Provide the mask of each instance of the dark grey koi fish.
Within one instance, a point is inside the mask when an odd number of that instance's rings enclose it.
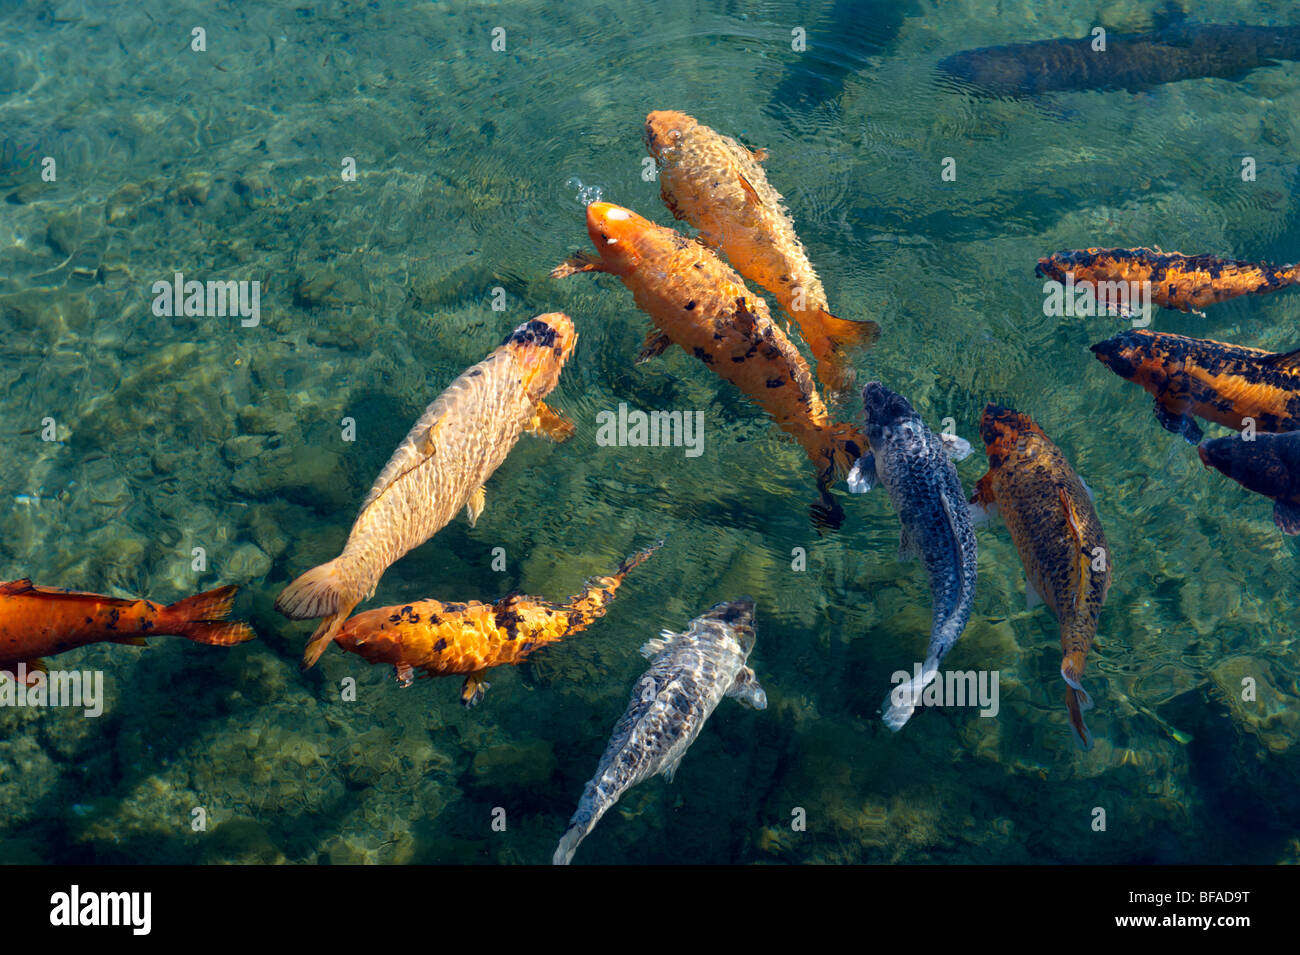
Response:
[[[932,593],[932,631],[926,658],[919,676],[891,691],[883,719],[890,730],[898,731],[912,715],[925,687],[937,676],[940,662],[959,638],[971,614],[975,591],[977,546],[965,498],[952,458],[960,459],[970,453],[970,445],[958,438],[933,434],[906,399],[874,381],[863,390],[865,429],[872,452],[858,460],[848,477],[849,489],[856,494],[870,490],[878,482],[885,486],[902,525],[899,560],[922,557]]]
[[[766,707],[766,695],[746,661],[755,644],[754,601],[747,597],[718,604],[690,622],[686,631],[679,633],[666,632],[645,644],[640,651],[651,661],[651,667],[638,681],[628,707],[613,732],[593,778],[586,785],[578,807],[554,854],[553,864],[569,864],[580,842],[628,789],[661,772],[670,783],[680,761],[719,702],[728,695],[760,711]]]
[[[1275,65],[1281,60],[1300,60],[1300,26],[1271,27],[1179,22],[1144,34],[1106,34],[1103,49],[1096,49],[1100,37],[1062,38],[981,48],[953,54],[938,63],[939,71],[980,93],[996,96],[1021,96],[1061,91],[1096,90],[1139,90],[1187,79],[1214,77],[1234,80],[1257,68]]]
[[[1198,453],[1205,466],[1214,468],[1249,490],[1273,499],[1275,503],[1273,517],[1278,528],[1287,535],[1300,534],[1300,430],[1280,434],[1256,432],[1250,440],[1235,435],[1206,441],[1199,446]]]

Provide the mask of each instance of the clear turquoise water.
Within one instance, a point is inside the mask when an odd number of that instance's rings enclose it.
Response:
[[[935,86],[933,63],[960,48],[1149,25],[1148,4],[907,3],[891,14],[844,3],[454,3],[240,7],[116,3],[0,4],[0,437],[0,577],[168,601],[226,582],[243,585],[239,609],[262,639],[225,651],[162,638],[147,650],[103,645],[58,657],[58,666],[104,669],[109,697],[104,717],[0,709],[0,861],[546,862],[644,663],[636,648],[720,600],[750,592],[760,604],[755,666],[771,704],[760,714],[724,701],[668,786],[656,779],[630,792],[578,851],[584,862],[1293,862],[1300,859],[1296,545],[1273,529],[1269,504],[1199,466],[1192,449],[1155,425],[1146,395],[1099,366],[1085,347],[1119,330],[1118,319],[1045,319],[1033,261],[1056,248],[1132,244],[1290,262],[1300,242],[1294,191],[1300,142],[1300,64],[1285,63],[1236,81],[1196,80],[1139,93],[1072,93],[1036,101],[977,101]],[[847,498],[844,530],[818,538],[805,517],[814,492],[807,463],[746,398],[683,354],[633,366],[647,322],[610,278],[548,279],[549,268],[585,242],[578,182],[667,225],[656,184],[642,179],[641,120],[651,108],[676,108],[760,147],[839,315],[877,319],[885,335],[859,369],[907,395],[934,426],[947,416],[969,438],[988,399],[1033,414],[1092,486],[1114,552],[1115,580],[1088,671],[1096,749],[1077,753],[1065,726],[1055,625],[1046,610],[1025,611],[1020,563],[1003,528],[982,529],[977,609],[948,665],[1001,671],[1002,711],[995,720],[962,709],[925,712],[894,736],[876,714],[892,672],[919,657],[929,629],[929,596],[919,565],[896,562],[898,525],[884,497]],[[582,337],[552,402],[578,422],[578,436],[561,447],[525,437],[492,481],[478,527],[457,521],[386,573],[372,606],[424,597],[492,600],[514,589],[558,600],[653,538],[669,543],[630,579],[603,622],[523,668],[497,670],[483,706],[462,710],[454,679],[397,689],[387,671],[333,649],[305,676],[296,667],[308,627],[279,618],[270,603],[289,578],[338,552],[369,483],[427,402],[527,316],[560,308],[574,317]],[[1155,328],[1274,349],[1295,348],[1300,295],[1284,294],[1216,306],[1205,319],[1158,313]],[[645,409],[705,409],[706,453],[597,446],[595,416],[623,401]],[[261,281],[262,322],[153,316],[151,285],[179,270],[189,277]],[[1186,3],[1193,20],[1293,23],[1289,3]],[[958,467],[967,489],[985,469],[979,452]],[[57,183],[39,181],[42,155],[58,158]],[[194,25],[206,27],[208,52],[189,52]],[[790,50],[792,28],[807,28],[810,50]],[[1245,155],[1257,158],[1257,182],[1237,175]],[[1259,682],[1257,702],[1239,699],[1244,676]],[[339,440],[343,416],[357,420],[357,441]],[[358,680],[357,703],[338,699],[345,678]],[[356,157],[357,181],[341,181],[342,157]],[[58,442],[39,440],[45,417],[58,422]],[[957,160],[957,181],[940,181],[943,157]],[[191,570],[192,547],[206,548],[208,570]],[[1093,808],[1107,810],[1107,832],[1092,831]],[[807,571],[791,570],[793,549],[807,550]]]

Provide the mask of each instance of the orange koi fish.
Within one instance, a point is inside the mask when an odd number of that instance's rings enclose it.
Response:
[[[866,441],[854,426],[832,422],[804,358],[771,318],[766,301],[750,292],[741,278],[704,244],[652,223],[628,209],[599,201],[587,207],[587,228],[599,258],[580,253],[554,269],[553,278],[584,272],[606,272],[619,278],[632,292],[637,305],[650,316],[657,328],[648,337],[638,362],[654,358],[674,342],[755,401],[802,446],[817,469],[820,498],[812,513],[819,526],[839,527],[844,511],[828,490],[832,482],[843,475],[867,449]]]
[[[652,111],[645,120],[645,143],[657,163],[663,201],[677,219],[684,219],[700,231],[700,240],[722,253],[742,276],[768,290],[795,320],[818,363],[818,376],[827,387],[840,390],[853,384],[853,370],[847,363],[846,348],[875,342],[880,328],[874,321],[851,322],[830,314],[825,291],[802,246],[781,195],[768,182],[760,163],[767,157],[764,151],[753,151],[678,111]]]
[[[988,513],[999,513],[1010,532],[1025,569],[1029,607],[1044,601],[1059,621],[1062,652],[1061,675],[1067,684],[1066,703],[1074,739],[1083,750],[1092,748],[1092,739],[1082,715],[1093,703],[1080,681],[1111,581],[1110,549],[1087,489],[1059,449],[1029,416],[989,403],[982,414],[981,427],[990,469],[977,483],[971,504]]]
[[[1213,341],[1134,329],[1090,347],[1097,359],[1121,377],[1139,384],[1155,397],[1155,415],[1163,427],[1196,445],[1204,434],[1191,415],[1241,431],[1251,418],[1256,430],[1274,433],[1300,429],[1300,351],[1276,353]]]
[[[411,686],[416,669],[422,678],[452,675],[466,675],[459,698],[465,706],[477,705],[490,685],[484,679],[487,670],[496,666],[521,664],[537,650],[582,630],[601,617],[627,574],[650,557],[662,542],[627,558],[613,575],[588,579],[583,591],[561,606],[539,598],[512,594],[492,604],[442,602],[430,599],[365,611],[347,620],[333,640],[343,649],[361,656],[369,662],[394,665],[400,686]]]
[[[97,594],[34,585],[28,578],[0,584],[0,671],[17,675],[21,663],[29,674],[47,669],[41,658],[101,642],[144,646],[147,637],[159,635],[179,636],[203,644],[226,647],[256,638],[247,623],[226,621],[238,588],[230,584],[163,607],[146,599],[119,599]]]
[[[1281,266],[1224,259],[1209,255],[1187,255],[1146,248],[1126,249],[1090,249],[1058,252],[1037,261],[1036,275],[1065,283],[1067,273],[1073,273],[1075,285],[1091,285],[1101,302],[1115,299],[1108,291],[1117,283],[1150,282],[1152,302],[1167,309],[1199,313],[1207,306],[1247,294],[1262,294],[1293,285],[1300,281],[1300,265]]]
[[[563,441],[573,433],[573,425],[542,402],[555,386],[578,337],[569,316],[552,312],[523,323],[485,359],[462,374],[427,409],[392,456],[365,499],[340,556],[301,575],[280,594],[274,607],[290,619],[326,618],[314,632],[304,653],[303,669],[313,665],[353,609],[373,594],[386,567],[433,536],[463,508],[472,527],[485,505],[485,482],[499,467],[525,430]]]

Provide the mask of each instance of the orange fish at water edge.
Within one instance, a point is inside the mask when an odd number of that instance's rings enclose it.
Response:
[[[483,680],[488,668],[523,663],[537,650],[585,629],[603,614],[627,574],[650,557],[662,542],[627,558],[613,575],[590,578],[581,593],[560,606],[539,598],[513,594],[492,604],[443,602],[431,599],[369,610],[348,619],[334,639],[340,647],[371,662],[394,665],[398,682],[404,687],[412,684],[414,670],[422,677],[465,675],[460,699],[467,707],[479,703],[489,685]]]
[[[830,313],[824,288],[797,235],[782,196],[769,184],[760,163],[767,157],[764,151],[753,151],[678,111],[652,111],[645,120],[645,141],[648,152],[657,160],[662,199],[672,213],[700,230],[700,241],[721,252],[741,276],[767,289],[795,320],[818,363],[817,376],[831,390],[851,387],[854,376],[846,352],[851,347],[872,344],[880,333],[875,321],[847,321]]]
[[[1196,445],[1204,435],[1193,419],[1192,415],[1241,431],[1251,423],[1256,431],[1275,433],[1300,429],[1300,350],[1280,354],[1214,341],[1133,329],[1091,346],[1096,358],[1121,377],[1139,384],[1155,398],[1154,413],[1163,427]]]
[[[364,501],[340,556],[301,575],[277,597],[275,608],[290,619],[326,618],[313,634],[304,653],[303,668],[312,666],[357,604],[373,594],[383,573],[392,563],[433,536],[463,508],[472,527],[485,505],[485,484],[507,456],[525,430],[563,441],[573,433],[573,425],[542,401],[554,389],[578,336],[570,318],[562,313],[548,313],[521,324],[488,357],[463,373],[429,406],[393,454]]]
[[[1066,701],[1070,724],[1077,745],[1089,750],[1094,742],[1081,714],[1093,705],[1080,680],[1096,634],[1098,620],[1111,583],[1110,549],[1088,490],[1059,449],[1029,416],[991,403],[983,411],[981,427],[990,469],[977,483],[971,502],[973,512],[1000,515],[1010,532],[1026,573],[1027,604],[1032,608],[1039,601],[1046,603],[1058,620],[1062,653],[1061,675],[1067,684]]]
[[[564,277],[580,272],[606,272],[619,278],[632,291],[636,304],[649,315],[657,328],[648,337],[638,362],[653,358],[675,343],[758,403],[785,432],[796,439],[816,467],[820,499],[813,507],[813,519],[820,526],[839,527],[844,513],[828,488],[867,451],[866,439],[851,425],[832,422],[804,357],[770,316],[766,301],[750,292],[741,278],[704,244],[649,221],[627,209],[601,201],[587,206],[587,229],[599,257],[579,253],[554,269],[552,277]]]
[[[1198,313],[1207,306],[1247,294],[1262,294],[1297,284],[1300,280],[1300,265],[1281,266],[1224,259],[1211,255],[1186,255],[1145,248],[1127,249],[1090,249],[1058,252],[1037,261],[1036,275],[1065,283],[1067,274],[1072,274],[1075,285],[1088,285],[1094,287],[1099,301],[1114,302],[1118,296],[1107,291],[1115,289],[1115,283],[1150,283],[1152,302],[1168,309]]]
[[[150,636],[171,635],[214,646],[229,646],[254,639],[256,635],[246,623],[226,621],[238,587],[224,586],[163,607],[146,599],[119,599],[97,594],[34,585],[29,579],[0,583],[0,671],[17,675],[18,665],[23,664],[28,674],[46,669],[42,658],[101,642],[109,642],[142,646]]]

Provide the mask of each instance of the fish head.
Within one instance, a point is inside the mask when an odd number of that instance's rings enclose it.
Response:
[[[871,448],[883,448],[888,432],[915,426],[919,418],[909,402],[902,396],[890,390],[876,380],[865,385],[862,393],[864,408],[865,431]]]
[[[730,632],[747,656],[754,646],[756,635],[754,624],[755,600],[751,597],[745,596],[732,601],[725,601],[714,605],[697,619],[705,621],[715,621],[725,626]]]
[[[644,245],[660,227],[629,209],[606,202],[594,202],[587,206],[587,228],[590,239],[600,255],[605,268],[617,275],[625,275],[633,271],[640,262]]]
[[[1168,382],[1171,372],[1177,370],[1156,334],[1140,329],[1131,329],[1090,347],[1097,359],[1121,377],[1151,388],[1160,388]]]
[[[1215,469],[1254,492],[1271,497],[1290,497],[1300,491],[1300,473],[1295,469],[1296,444],[1300,439],[1300,431],[1287,434],[1256,433],[1249,439],[1239,434],[1204,441],[1198,447],[1198,454],[1205,467]]]
[[[661,164],[671,160],[677,151],[684,135],[699,124],[694,118],[684,113],[677,111],[656,110],[647,115],[644,130],[645,145],[649,154]]]
[[[1038,260],[1035,269],[1036,276],[1064,284],[1068,274],[1094,264],[1096,250],[1071,250],[1055,252]]]
[[[980,425],[981,435],[985,445],[991,468],[997,468],[1007,456],[1030,435],[1046,437],[1031,417],[1015,410],[989,402],[982,413]]]
[[[564,312],[542,314],[523,323],[507,336],[502,346],[512,352],[523,373],[521,384],[533,400],[541,400],[557,385],[562,368],[576,344],[577,332],[571,319]]]

